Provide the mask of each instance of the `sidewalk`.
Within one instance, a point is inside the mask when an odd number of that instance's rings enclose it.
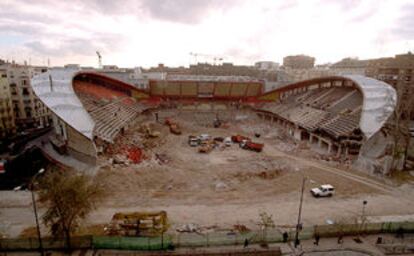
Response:
[[[404,244],[408,247],[414,248],[414,234],[406,234],[404,239],[394,237],[396,235],[384,234],[360,237],[361,243],[354,240],[356,236],[343,237],[343,243],[338,244],[338,238],[321,238],[318,245],[314,244],[314,239],[302,241],[298,248],[294,248],[292,241],[288,243],[277,243],[269,244],[266,249],[258,244],[251,244],[245,249],[243,245],[231,246],[197,247],[195,248],[178,248],[172,251],[139,251],[117,250],[92,250],[74,251],[71,255],[75,256],[78,255],[87,256],[98,255],[102,256],[117,255],[121,256],[124,255],[148,255],[152,256],[159,255],[169,255],[173,256],[186,255],[273,255],[283,255],[336,256],[364,256],[368,255],[375,256],[382,256],[386,255],[376,243],[378,237],[382,237],[383,241],[383,245]],[[6,255],[39,255],[34,252],[26,253],[16,252],[12,253],[10,252]],[[398,251],[392,255],[414,255],[414,250],[412,254],[406,252]],[[65,255],[60,252],[54,252],[50,255]]]

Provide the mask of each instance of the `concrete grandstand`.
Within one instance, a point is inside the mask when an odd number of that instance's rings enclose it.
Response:
[[[396,94],[394,89],[384,82],[361,76],[337,76],[308,80],[288,85],[264,94],[262,82],[257,80],[246,80],[238,78],[187,76],[167,77],[167,79],[150,81],[150,91],[143,91],[125,83],[99,74],[71,69],[53,69],[32,79],[32,85],[35,93],[53,113],[55,132],[54,145],[66,148],[71,156],[95,165],[99,153],[115,142],[118,135],[124,133],[141,114],[152,114],[160,110],[171,109],[182,109],[190,105],[200,106],[185,113],[195,119],[203,115],[209,120],[215,118],[218,113],[228,113],[242,109],[247,109],[267,121],[284,128],[296,141],[303,141],[337,157],[346,157],[362,161],[361,147],[369,141],[375,138],[391,115],[396,103]],[[362,162],[366,165],[376,165],[376,160],[366,160]],[[211,104],[208,109],[201,108],[202,104]],[[386,166],[381,172],[387,173]]]

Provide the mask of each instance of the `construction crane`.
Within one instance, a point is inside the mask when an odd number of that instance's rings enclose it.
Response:
[[[213,60],[213,64],[216,65],[216,64],[220,64],[220,62],[224,60],[224,57],[207,54],[199,53],[189,52],[190,56],[193,56],[194,60],[194,64],[196,64],[198,63],[198,59],[196,59],[200,56],[205,58],[209,58]]]
[[[96,51],[96,53],[98,57],[98,68],[102,69],[102,57],[99,51]]]

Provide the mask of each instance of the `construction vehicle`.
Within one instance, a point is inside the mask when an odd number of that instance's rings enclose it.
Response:
[[[249,140],[244,140],[239,144],[241,148],[253,151],[260,152],[261,152],[264,146],[264,144],[256,143]]]
[[[204,143],[206,144],[202,144],[199,149],[199,151],[198,149],[199,153],[210,153],[213,149],[213,147],[214,149],[213,144],[209,143]]]
[[[211,136],[208,134],[202,134],[199,136],[201,142],[202,141],[207,141],[211,140]]]
[[[191,135],[189,135],[188,140],[188,144],[193,147],[195,147],[199,145],[200,144],[200,140],[197,136]]]
[[[232,145],[232,142],[231,137],[226,137],[224,140],[224,144],[228,147]]]
[[[214,141],[219,142],[223,142],[224,140],[224,138],[222,137],[216,137],[215,136]]]
[[[213,123],[214,128],[218,128],[221,127],[222,123],[218,118],[216,118]]]
[[[142,212],[122,213],[122,212],[114,214],[110,223],[105,229],[108,235],[125,236],[138,236],[153,237],[161,235],[168,230],[168,225],[167,214],[164,210],[159,212]]]
[[[249,140],[250,142],[250,138],[240,135],[233,135],[235,136],[231,136],[231,140],[235,143],[240,143],[244,140]]]
[[[141,128],[144,133],[146,138],[154,138],[159,137],[161,133],[157,131],[153,131],[150,126],[151,125],[147,123],[147,124],[142,125]]]
[[[181,135],[182,133],[180,128],[178,124],[174,121],[169,118],[168,118],[165,120],[165,124],[168,125],[171,133],[177,135]]]

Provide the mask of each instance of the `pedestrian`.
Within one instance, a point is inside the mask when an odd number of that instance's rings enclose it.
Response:
[[[247,248],[249,244],[249,242],[247,238],[244,240],[244,248]]]
[[[338,237],[338,241],[337,242],[338,244],[342,244],[343,242],[343,236],[341,233]]]
[[[404,236],[404,229],[401,227],[400,226],[397,230],[396,238],[402,238],[403,240]]]
[[[157,123],[159,120],[158,112],[155,112],[155,117]]]
[[[316,233],[315,236],[315,241],[314,243],[317,247],[319,244],[320,237],[319,233]]]
[[[288,234],[286,231],[282,234],[283,238],[283,242],[286,243],[288,239]]]

